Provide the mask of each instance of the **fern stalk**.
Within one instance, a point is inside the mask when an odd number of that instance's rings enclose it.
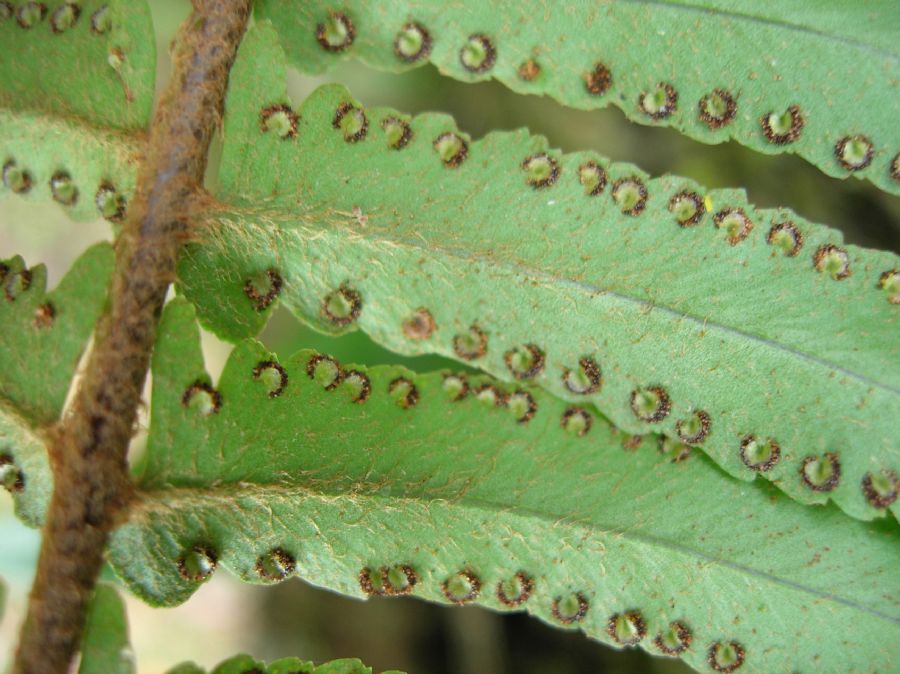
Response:
[[[158,319],[168,287],[174,276],[177,251],[188,233],[191,205],[202,184],[209,143],[222,109],[228,74],[249,16],[249,1],[194,0],[194,12],[181,29],[174,59],[173,79],[158,105],[150,131],[149,148],[139,170],[135,197],[117,246],[116,269],[107,310],[98,323],[95,346],[69,414],[54,431],[51,455],[55,486],[46,521],[38,567],[13,671],[17,674],[65,673],[80,640],[86,607],[98,575],[108,534],[129,503],[133,489],[127,473],[126,455],[156,333]]]

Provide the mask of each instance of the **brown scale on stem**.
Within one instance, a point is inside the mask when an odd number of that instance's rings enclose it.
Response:
[[[193,13],[180,30],[173,58],[173,78],[159,101],[151,126],[146,151],[138,171],[136,191],[116,247],[116,268],[107,311],[98,323],[95,344],[69,414],[52,431],[49,451],[54,477],[54,490],[47,515],[36,575],[12,673],[16,674],[62,674],[68,670],[80,640],[86,606],[97,580],[109,531],[124,515],[133,493],[126,462],[126,451],[132,435],[159,318],[169,284],[174,279],[177,251],[188,236],[193,204],[200,194],[210,140],[221,116],[228,75],[249,16],[249,1],[194,0]]]

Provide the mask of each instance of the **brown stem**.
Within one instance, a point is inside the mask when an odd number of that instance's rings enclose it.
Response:
[[[201,187],[210,139],[221,116],[228,74],[248,20],[250,0],[193,0],[194,12],[182,27],[176,45],[172,81],[157,105],[128,218],[116,244],[116,267],[108,310],[98,323],[95,344],[71,410],[55,430],[50,455],[54,476],[54,488],[44,528],[42,546],[27,616],[22,629],[13,674],[65,674],[78,647],[87,604],[99,573],[109,532],[121,516],[133,493],[125,462],[161,310],[173,274],[179,245],[187,237],[191,203]]]

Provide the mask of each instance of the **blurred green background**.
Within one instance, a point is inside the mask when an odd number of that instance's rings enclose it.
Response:
[[[180,660],[192,659],[207,667],[242,649],[267,659],[293,654],[315,660],[358,656],[378,669],[398,668],[414,674],[672,674],[691,671],[680,663],[646,655],[641,651],[616,651],[586,639],[578,633],[551,627],[524,615],[501,615],[477,607],[445,608],[407,598],[355,601],[291,580],[271,588],[246,587],[221,571],[183,606],[173,609],[152,609],[128,598],[133,643],[140,674],[158,674]],[[324,77],[309,78],[291,71],[288,85],[296,103],[323,82],[342,82],[366,105],[388,105],[409,113],[440,109],[455,116],[461,128],[477,138],[493,130],[527,127],[564,151],[593,149],[616,160],[631,161],[656,176],[668,172],[689,176],[710,187],[745,187],[752,202],[764,206],[788,206],[809,219],[841,229],[849,242],[875,248],[900,250],[900,199],[881,193],[861,181],[829,179],[798,158],[755,155],[734,143],[708,147],[682,137],[672,130],[631,125],[617,109],[589,112],[568,110],[548,99],[516,96],[496,83],[466,85],[443,77],[431,66],[400,75],[387,75],[348,61]],[[21,253],[29,264],[46,262],[52,287],[76,257],[93,242],[111,236],[107,222],[72,223],[55,204],[36,205],[0,195],[0,259]],[[0,629],[0,668],[12,652],[38,550],[38,533],[24,528],[11,515],[11,499],[0,495],[0,573],[11,589]],[[346,363],[402,363],[421,371],[444,365],[439,357],[404,358],[380,348],[358,332],[335,339],[313,333],[284,311],[277,311],[260,338],[272,349],[285,354],[306,346],[329,352]],[[151,0],[159,50],[159,88],[166,82],[169,68],[168,45],[190,6],[186,0]],[[217,377],[230,347],[204,334],[204,348],[211,373]],[[138,451],[143,440],[143,432],[134,440]]]

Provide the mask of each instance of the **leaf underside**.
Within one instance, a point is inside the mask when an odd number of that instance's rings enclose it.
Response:
[[[570,107],[588,110],[615,104],[634,122],[672,126],[700,142],[717,143],[732,139],[762,153],[794,152],[834,177],[857,175],[894,194],[900,193],[900,128],[895,121],[900,115],[900,58],[896,38],[900,20],[894,0],[858,3],[814,0],[785,4],[716,0],[549,3],[536,0],[500,0],[493,2],[457,2],[396,0],[374,3],[365,0],[331,1],[262,0],[257,6],[257,18],[271,19],[293,65],[304,72],[319,73],[350,56],[382,70],[399,71],[431,62],[445,74],[467,82],[494,78],[518,93],[547,95]],[[794,105],[803,121],[794,141],[790,121],[767,136],[761,120],[787,112]],[[836,148],[843,139],[860,136],[866,141],[839,152]],[[607,70],[594,78],[590,92],[586,79],[601,64]],[[714,103],[704,103],[717,89],[731,99],[732,111],[721,93]],[[705,104],[712,105],[712,122],[703,121]],[[352,40],[346,38],[346,26],[352,26]]]
[[[141,129],[148,125],[152,109],[156,69],[156,47],[149,7],[144,0],[81,0],[77,3],[53,3],[17,2],[11,14],[0,12],[0,106],[20,111],[37,110],[60,115],[76,115],[97,126],[121,129]],[[35,5],[44,5],[42,13]]]
[[[388,109],[363,110],[341,86],[323,86],[294,112],[286,98],[282,57],[271,27],[259,24],[247,35],[233,73],[227,107],[219,195],[234,205],[227,213],[213,214],[180,267],[181,290],[197,305],[201,320],[219,334],[232,340],[258,333],[275,298],[319,330],[337,332],[358,327],[389,348],[402,353],[437,353],[469,362],[502,379],[527,378],[566,400],[591,402],[628,433],[661,432],[696,443],[729,473],[749,481],[759,474],[804,504],[833,500],[853,517],[870,520],[896,501],[900,421],[900,307],[895,287],[882,281],[900,268],[898,256],[843,244],[841,233],[806,221],[787,210],[757,209],[738,190],[707,190],[675,175],[651,179],[630,164],[614,164],[589,153],[561,155],[525,132],[495,133],[470,143],[443,114],[410,119]],[[455,168],[445,165],[432,143],[450,132],[467,142],[467,154]],[[277,105],[297,115],[296,132],[283,138],[260,122]],[[556,175],[542,188],[522,165],[535,156],[554,163]],[[670,201],[683,193],[697,208],[697,223],[680,227]],[[580,182],[579,169],[592,161],[608,182],[596,195]],[[410,141],[400,149],[389,148],[385,120],[408,123]],[[571,383],[585,358],[596,364],[596,386]],[[341,110],[366,129],[362,137],[346,142],[355,127],[335,122]],[[643,189],[648,196],[637,214],[622,211]],[[541,357],[525,367],[515,361],[532,346]],[[887,496],[876,498],[866,482],[875,479]]]
[[[788,211],[753,209],[740,191],[704,191],[689,181],[667,176],[653,181],[629,164],[613,164],[590,154],[557,155],[526,133],[494,134],[467,146],[468,154],[456,169],[446,167],[431,147],[433,139],[454,127],[448,117],[428,114],[412,120],[386,110],[365,111],[366,132],[358,142],[346,144],[347,128],[334,128],[336,106],[353,101],[340,87],[325,88],[308,102],[295,135],[282,140],[273,129],[261,133],[264,113],[286,103],[283,56],[270,27],[251,32],[233,77],[220,194],[237,206],[269,210],[218,224],[212,245],[184,265],[185,291],[200,304],[202,320],[232,339],[257,332],[267,314],[243,294],[249,279],[274,267],[282,276],[285,303],[320,329],[335,331],[322,317],[322,298],[348,282],[362,295],[363,309],[356,323],[387,347],[406,353],[436,352],[454,356],[453,340],[476,326],[487,336],[487,355],[473,363],[498,376],[510,378],[503,355],[515,347],[533,343],[548,353],[537,381],[558,395],[575,399],[560,376],[589,356],[604,374],[601,390],[587,396],[630,433],[659,430],[670,434],[699,410],[709,415],[711,432],[702,445],[729,472],[749,480],[757,471],[742,458],[745,442],[779,445],[779,462],[764,473],[799,501],[821,503],[831,497],[853,517],[872,518],[896,501],[900,383],[897,340],[898,257],[842,245],[840,233],[806,222]],[[68,209],[77,218],[97,215],[97,195],[110,186],[125,201],[133,189],[137,140],[50,118],[5,114],[0,125],[0,145],[33,175],[27,198],[50,197],[52,177],[61,166],[73,177],[80,196]],[[661,386],[671,402],[662,422],[644,423],[631,409],[632,392]],[[522,160],[545,155],[556,162],[555,182],[539,190],[528,186]],[[412,339],[397,329],[416,309],[428,309],[437,329],[427,340]],[[679,227],[670,200],[685,191],[696,202],[698,226]],[[807,462],[840,470],[839,479],[812,489],[799,470]],[[412,132],[400,151],[387,149],[389,136],[380,123],[397,119]],[[580,184],[579,168],[592,161],[607,183],[600,191]],[[639,216],[619,212],[642,185],[648,195]],[[467,297],[470,310],[458,313],[459,297]],[[55,143],[37,143],[37,136],[50,132]],[[799,243],[793,257],[778,245]],[[735,209],[744,215],[720,220],[715,218]],[[319,142],[317,125],[333,128]],[[874,478],[882,486],[875,496],[869,486]]]
[[[90,0],[76,3],[48,3],[26,2],[0,4],[0,133],[1,195],[12,193],[29,200],[55,200],[75,221],[102,217],[121,223],[133,189],[142,133],[149,123],[155,87],[156,49],[149,7],[143,0]]]
[[[511,608],[502,594],[522,590],[520,609],[615,645],[632,643],[659,653],[660,643],[679,643],[696,669],[725,668],[730,657],[743,672],[888,670],[894,661],[899,585],[890,563],[897,557],[896,521],[849,521],[833,508],[802,508],[768,485],[732,481],[701,454],[629,435],[653,430],[675,436],[678,424],[703,409],[712,425],[701,446],[721,467],[742,478],[753,478],[738,450],[751,435],[761,442],[778,442],[779,459],[764,475],[792,497],[807,504],[833,499],[846,513],[871,520],[894,500],[873,504],[866,480],[880,474],[897,497],[900,352],[892,337],[897,332],[898,257],[842,245],[840,234],[781,210],[754,209],[735,191],[705,192],[695,184],[669,175],[655,180],[629,165],[548,150],[546,141],[519,131],[472,142],[442,114],[411,119],[389,110],[365,110],[341,86],[319,89],[294,118],[284,87],[284,58],[268,23],[250,32],[231,81],[219,196],[226,211],[209,216],[207,238],[183,261],[181,290],[198,303],[202,321],[233,340],[257,333],[274,299],[325,332],[362,328],[390,349],[460,356],[455,338],[477,326],[488,342],[472,364],[512,381],[515,369],[504,355],[529,344],[540,348],[540,367],[526,376],[576,407],[531,387],[473,376],[470,386],[493,387],[503,405],[488,405],[491,388],[453,403],[440,373],[420,377],[400,368],[357,368],[373,391],[363,404],[353,404],[348,380],[327,391],[306,376],[312,352],[300,352],[277,368],[273,356],[254,342],[241,342],[230,359],[216,392],[204,371],[192,308],[179,300],[168,309],[156,355],[151,439],[132,518],[116,532],[109,552],[114,565],[132,589],[151,604],[186,600],[200,583],[185,573],[184,558],[200,549],[250,582],[271,582],[295,572],[314,583],[360,597],[410,579],[413,595],[453,603],[477,601],[498,611]],[[726,0],[715,4],[618,2],[608,6],[604,22],[569,10],[529,13],[528,5],[490,4],[460,13],[456,6],[391,3],[378,10],[433,29],[431,60],[463,80],[494,76],[519,92],[550,94],[573,108],[615,104],[637,119],[638,94],[664,80],[674,87],[682,104],[659,122],[716,143],[733,137],[765,153],[788,149],[833,175],[848,175],[834,155],[835,143],[854,133],[873,145],[871,164],[856,173],[892,193],[900,190],[889,174],[897,143],[896,58],[877,5],[870,25],[818,24],[822,14],[803,9],[790,27],[778,16],[739,17]],[[147,126],[153,94],[154,47],[146,3],[88,2],[69,28],[53,31],[56,6],[28,29],[0,15],[0,161],[29,172],[29,190],[12,190],[33,199],[55,198],[54,177],[65,173],[79,197],[64,205],[75,218],[94,217],[101,191],[132,192],[139,139],[109,129],[135,130]],[[26,522],[39,523],[52,486],[45,450],[31,427],[57,419],[79,354],[104,301],[112,254],[107,245],[87,252],[49,299],[54,309],[45,334],[44,270],[32,269],[31,287],[7,302],[0,298],[0,315],[13,348],[0,351],[0,454],[25,477],[15,507]],[[367,3],[345,3],[357,41],[350,52],[367,62],[396,70],[395,29]],[[320,51],[308,24],[294,41],[294,16],[327,16],[330,8],[263,2],[257,11],[277,17],[292,58],[303,70],[319,70],[335,57]],[[460,66],[459,43],[478,30],[506,39],[490,72],[471,76]],[[783,146],[769,144],[760,131],[761,110],[782,110],[795,103],[806,120],[798,139]],[[715,86],[737,94],[737,117],[717,132],[696,121],[696,101]],[[807,457],[837,456],[840,478],[830,491],[809,490],[798,468]],[[690,24],[719,37],[715,59],[690,62],[675,48]],[[564,385],[563,373],[588,357],[598,362],[603,384],[585,396]],[[633,411],[633,393],[664,389],[666,414],[659,421],[642,422]],[[804,236],[799,256],[784,256],[765,233],[786,220]],[[599,59],[613,69],[612,87],[600,98],[587,96],[583,76]],[[669,198],[681,192],[697,195],[698,227],[678,227]],[[712,224],[714,214],[738,207],[753,225],[746,238]],[[243,671],[248,663],[281,674],[303,665],[292,658],[265,666],[240,655],[216,668],[215,674]],[[444,132],[456,133],[467,153],[444,164],[432,144]],[[615,45],[634,39],[632,23],[660,58],[630,63],[630,52]],[[587,24],[589,39],[553,46],[553,28]],[[318,666],[316,674],[368,672],[357,660]],[[190,393],[215,391],[215,413],[200,416]],[[749,41],[759,46],[746,72],[713,64],[741,59]],[[593,161],[606,189],[579,182],[580,167]],[[90,20],[109,4],[109,28],[94,34]],[[626,200],[647,189],[639,215],[622,212]],[[534,80],[519,80],[519,66],[530,58],[540,69]],[[573,418],[593,421],[582,436],[564,431]],[[285,375],[284,388],[272,398],[272,373]],[[267,125],[267,115],[282,104],[290,114]],[[625,430],[616,430],[592,411],[595,404]],[[263,301],[253,284],[278,286]],[[588,42],[610,51],[585,58]],[[52,115],[73,115],[105,131]]]
[[[106,217],[114,223],[123,220],[127,203],[134,191],[140,143],[134,136],[88,127],[75,120],[37,113],[0,110],[0,164],[12,164],[20,171],[27,173],[27,189],[12,190],[5,182],[0,182],[0,196],[15,196],[37,202],[56,201],[73,220],[83,221]],[[68,191],[53,189],[60,176],[66,176]],[[104,199],[108,200],[105,214],[101,209]]]
[[[4,472],[4,485],[13,492],[17,515],[27,523],[35,527],[41,522],[53,486],[46,451],[36,429],[54,423],[59,417],[80,358],[104,305],[113,265],[112,247],[107,243],[100,243],[90,248],[79,258],[54,290],[46,291],[47,270],[43,264],[28,268],[21,257],[0,261],[0,324],[4,328],[3,347],[0,351],[0,467]]]
[[[82,640],[79,674],[133,674],[135,670],[133,654],[130,646],[125,606],[114,586],[108,583],[101,582],[97,584],[86,614],[84,630]]]
[[[465,395],[458,378],[415,374],[398,367],[343,368],[344,378],[332,387],[327,362],[306,350],[280,362],[257,342],[244,341],[235,348],[215,389],[204,369],[192,305],[177,299],[164,313],[153,368],[152,423],[138,500],[127,523],[114,532],[108,558],[131,590],[152,604],[172,605],[187,600],[218,561],[247,582],[274,582],[295,573],[311,582],[350,595],[405,593],[437,602],[478,603],[496,610],[523,609],[555,625],[571,625],[608,644],[635,643],[658,655],[657,637],[679,623],[685,661],[703,671],[714,645],[736,643],[745,654],[742,672],[811,671],[825,663],[829,671],[865,672],[889,667],[897,625],[896,522],[854,522],[832,507],[812,509],[793,502],[767,485],[747,485],[725,475],[702,454],[661,453],[654,442],[622,442],[623,434],[586,408],[572,407],[536,388],[507,386],[481,375],[469,378]],[[368,396],[360,398],[362,376],[369,378]],[[495,405],[490,396],[506,396],[504,405]]]
[[[237,655],[219,664],[212,670],[211,674],[246,674],[250,672],[257,674],[373,674],[372,668],[365,665],[358,659],[340,659],[316,665],[312,662],[293,657],[283,658],[267,664],[248,655]],[[184,663],[169,671],[169,674],[205,674],[205,670],[192,663]],[[403,674],[398,671],[382,672],[382,674]]]

